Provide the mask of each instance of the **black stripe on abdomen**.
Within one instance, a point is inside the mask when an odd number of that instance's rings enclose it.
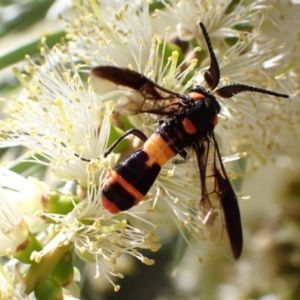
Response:
[[[124,187],[117,182],[115,182],[105,186],[102,191],[102,195],[106,198],[111,202],[114,203],[116,207],[120,209],[121,211],[126,210],[127,210],[133,206],[135,201],[135,197],[129,192],[126,189],[126,187]]]
[[[143,150],[138,150],[130,156],[119,165],[115,170],[119,175],[138,190],[141,194],[146,195],[156,179],[161,169],[161,168],[156,162],[151,166],[147,166],[147,162],[149,158],[148,154]]]

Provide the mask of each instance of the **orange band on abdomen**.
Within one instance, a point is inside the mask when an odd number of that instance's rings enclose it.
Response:
[[[144,197],[146,195],[141,194],[134,186],[129,183],[115,171],[113,170],[105,182],[106,185],[109,185],[114,183],[115,182],[119,183],[123,188],[127,190],[127,192],[131,194],[135,199],[134,204],[132,205],[137,205]]]
[[[169,159],[170,159],[175,156],[176,153],[173,150],[170,146],[170,144],[165,141],[164,140],[158,133],[153,133],[148,140],[144,143],[143,148],[144,151],[148,154],[149,158],[148,162],[147,160],[147,165],[151,167],[155,161],[161,168]]]

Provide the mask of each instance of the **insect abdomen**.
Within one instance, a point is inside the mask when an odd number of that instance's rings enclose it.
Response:
[[[111,173],[106,180],[102,188],[102,202],[104,207],[112,213],[117,213],[120,211],[126,210],[139,203],[147,193],[156,179],[163,165],[176,154],[165,140],[158,133],[154,133],[144,144],[143,147],[135,152],[126,159],[114,170]]]

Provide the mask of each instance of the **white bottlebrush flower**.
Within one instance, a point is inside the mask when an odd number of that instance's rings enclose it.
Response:
[[[269,0],[265,2],[268,7],[265,11],[266,17],[265,15],[264,21],[260,29],[260,34],[258,38],[260,42],[266,41],[272,39],[273,43],[275,43],[279,46],[284,44],[284,50],[287,52],[285,56],[280,59],[279,61],[283,60],[286,64],[297,58],[297,50],[299,49],[298,32],[294,29],[299,27],[300,23],[298,16],[300,8],[300,4],[299,1],[294,1],[284,0],[279,2],[275,0]],[[273,54],[273,58],[276,58],[276,50]],[[278,55],[281,54],[279,50]],[[281,65],[282,68],[284,65]]]
[[[37,232],[41,231],[45,229],[45,220],[44,220],[38,216],[39,212],[45,210],[43,198],[49,192],[49,188],[45,183],[40,181],[33,177],[26,179],[16,173],[9,170],[5,168],[1,167],[0,169],[1,177],[1,183],[4,189],[7,196],[22,212],[31,232]]]
[[[32,254],[32,259],[38,262],[49,253],[62,246],[74,245],[75,251],[80,258],[87,262],[92,262],[96,264],[95,277],[103,276],[109,280],[114,287],[115,291],[118,291],[120,287],[114,283],[111,277],[114,276],[120,278],[125,277],[118,270],[118,258],[122,255],[126,254],[135,257],[147,265],[151,265],[155,262],[142,255],[138,249],[149,249],[156,252],[161,246],[157,243],[158,236],[151,230],[134,228],[127,220],[128,217],[125,213],[115,217],[103,208],[99,200],[101,197],[101,190],[95,186],[91,186],[86,200],[75,207],[73,211],[65,216],[55,214],[45,213],[44,216],[52,220],[55,224],[54,232],[57,232],[57,236],[45,246],[43,250]],[[133,218],[135,213],[130,213]]]
[[[289,1],[285,0],[280,2],[269,0],[267,2],[268,8],[265,12],[264,21],[259,29],[259,33],[256,40],[256,48],[260,49],[261,45],[268,43],[272,45],[267,52],[269,55],[263,64],[266,75],[266,80],[263,84],[273,89],[278,89],[284,91],[289,94],[291,98],[276,104],[273,108],[274,113],[271,117],[274,121],[274,126],[270,130],[274,136],[275,143],[274,146],[279,149],[283,149],[286,154],[296,156],[292,151],[298,146],[295,146],[295,141],[299,140],[299,97],[300,93],[299,82],[300,63],[299,58],[300,43],[298,30],[300,23],[298,16],[300,12],[300,5],[299,1]],[[276,80],[271,80],[274,76]]]
[[[153,190],[157,195],[153,195],[150,189],[150,194],[153,198],[152,208],[163,213],[163,218],[165,218],[165,212],[175,222],[175,226],[200,262],[212,257],[212,245],[218,248],[225,255],[232,258],[232,251],[229,244],[226,241],[226,235],[225,230],[221,230],[217,225],[219,221],[224,222],[225,220],[220,217],[213,226],[206,226],[204,220],[206,216],[201,215],[200,206],[201,192],[201,188],[199,170],[197,166],[197,159],[195,154],[192,150],[189,154],[191,156],[188,162],[174,165],[170,160],[162,169],[158,177],[153,186]],[[240,159],[241,155],[234,155],[223,159],[226,168],[228,163]],[[247,197],[238,196],[241,199],[247,199]]]
[[[104,276],[109,280],[117,291],[120,287],[114,284],[110,276],[123,277],[118,271],[118,258],[123,254],[131,255],[147,265],[151,265],[155,262],[142,255],[137,249],[149,249],[156,252],[161,246],[157,243],[157,235],[151,230],[136,228],[128,223],[126,214],[116,217],[104,210],[101,204],[101,191],[98,187],[104,178],[99,178],[99,183],[93,183],[95,171],[102,163],[100,158],[89,163],[88,174],[90,180],[86,200],[75,206],[74,210],[66,215],[62,214],[42,212],[45,208],[41,207],[39,216],[48,222],[47,230],[42,231],[42,226],[38,227],[40,233],[37,237],[44,245],[44,249],[27,253],[28,259],[27,263],[37,263],[25,282],[27,293],[32,291],[27,285],[34,287],[33,278],[40,278],[40,272],[45,272],[45,264],[40,263],[43,258],[47,263],[56,264],[54,252],[61,251],[61,247],[74,247],[79,257],[85,261],[96,263],[95,277]],[[34,204],[28,209],[19,203],[27,198],[26,192],[28,186],[37,185],[37,180],[30,179],[29,181],[8,170],[1,168],[1,177],[7,192],[12,198],[8,198],[4,191],[0,189],[1,204],[0,208],[1,222],[1,255],[15,255],[20,251],[31,236],[25,217],[31,220],[35,201],[29,198],[29,203]],[[57,234],[54,239],[49,238],[52,234]],[[46,193],[50,192],[45,188]],[[130,215],[134,217],[134,212]]]
[[[87,158],[98,158],[104,151],[110,131],[110,123],[113,106],[109,104],[98,104],[95,93],[89,87],[88,82],[81,79],[70,57],[59,49],[55,47],[52,52],[45,46],[42,50],[45,61],[40,67],[30,60],[27,69],[29,76],[29,82],[19,75],[20,80],[27,89],[21,96],[10,100],[6,108],[7,120],[1,122],[0,127],[8,133],[2,141],[2,147],[11,142],[16,142],[30,149],[26,156],[19,160],[25,159],[48,166],[53,170],[57,177],[63,180],[73,180],[85,186],[87,185],[87,180],[85,164],[77,155]],[[70,63],[71,67],[67,69],[66,64]]]
[[[190,35],[196,40],[188,44],[189,54],[176,45],[176,51],[169,51],[173,35],[182,36],[177,30],[183,30],[188,18],[182,23],[175,17],[178,7],[174,4],[164,10],[171,15],[170,20],[160,24],[160,12],[155,12],[151,19],[148,3],[143,2],[140,7],[133,1],[84,1],[77,3],[80,15],[77,19],[69,21],[67,32],[71,41],[69,46],[57,46],[51,52],[44,44],[42,50],[44,60],[40,66],[31,61],[27,71],[30,76],[30,82],[20,78],[27,90],[20,99],[13,99],[6,110],[9,118],[0,124],[7,142],[18,142],[30,149],[33,161],[48,165],[60,179],[75,181],[86,189],[87,198],[66,215],[45,213],[56,225],[57,236],[41,251],[33,253],[32,257],[36,262],[61,246],[74,245],[77,253],[84,260],[97,262],[96,277],[101,273],[122,277],[117,270],[117,257],[123,253],[131,254],[149,265],[153,263],[138,252],[137,248],[157,250],[156,237],[152,231],[146,232],[133,227],[125,219],[127,215],[135,216],[134,211],[114,217],[103,209],[101,202],[101,186],[107,173],[114,165],[115,155],[111,154],[105,160],[102,155],[107,148],[114,106],[111,102],[101,103],[101,99],[109,100],[110,96],[95,93],[84,76],[95,66],[109,64],[121,67],[129,67],[147,76],[158,84],[181,93],[187,93],[193,84],[203,84],[203,75],[209,65],[209,58],[202,34],[197,24],[205,14],[201,7],[194,7],[195,20]],[[233,13],[227,13],[226,4],[219,12],[225,16],[209,21],[208,32],[212,28],[213,46],[220,63],[223,84],[236,81],[253,84],[263,87],[275,87],[279,84],[263,65],[272,49],[272,44],[268,41],[259,47],[255,46],[256,31],[262,23],[258,21],[252,32],[234,30],[232,26],[242,24]],[[253,143],[258,156],[265,156],[276,141],[273,137],[277,127],[273,128],[285,102],[257,94],[246,95],[227,100],[219,99],[222,106],[220,125],[216,129],[216,133],[222,132],[221,147],[226,136],[229,150],[221,153],[230,154],[247,150]],[[191,234],[195,233],[200,241],[207,239],[201,221],[198,217],[199,194],[199,178],[195,178],[198,186],[194,186],[192,171],[185,175],[186,166],[168,166],[163,169],[148,198],[155,202],[147,201],[154,207],[160,209],[158,201],[163,203],[169,214],[176,215],[179,222],[179,230],[185,227]],[[157,127],[148,116],[131,117],[132,123],[148,135]],[[248,7],[257,20],[261,20],[254,4],[250,8],[241,2],[236,11],[245,13]],[[233,46],[226,45],[223,37],[239,37]],[[280,126],[284,127],[286,119],[280,119]],[[93,161],[87,162],[81,159],[77,155]]]
[[[33,294],[29,296],[25,294],[25,286],[23,278],[21,274],[16,265],[17,261],[12,259],[4,264],[0,265],[0,298],[3,299],[29,300],[34,300],[35,298]]]
[[[20,99],[12,99],[6,108],[7,120],[1,122],[1,129],[7,133],[1,146],[14,142],[27,147],[31,150],[25,158],[30,161],[43,164],[50,167],[61,181],[74,181],[85,190],[81,195],[82,202],[78,205],[74,200],[74,209],[66,214],[61,214],[49,212],[43,207],[38,217],[43,217],[49,225],[46,232],[37,236],[44,241],[50,232],[59,234],[52,240],[47,240],[42,251],[31,252],[31,260],[38,264],[34,268],[30,268],[26,288],[30,291],[34,288],[35,278],[39,280],[38,273],[35,268],[44,268],[41,272],[48,270],[40,261],[47,262],[49,258],[54,266],[57,261],[52,261],[53,254],[63,246],[74,246],[76,252],[80,258],[90,262],[95,262],[97,267],[96,276],[102,274],[112,282],[109,275],[123,277],[117,270],[118,257],[122,254],[129,254],[139,259],[144,263],[150,265],[155,263],[138,252],[139,248],[158,250],[159,246],[156,242],[157,238],[153,231],[136,228],[127,222],[126,213],[121,217],[115,217],[103,209],[101,201],[101,185],[116,156],[113,152],[108,158],[103,158],[103,154],[106,149],[113,117],[112,112],[115,106],[110,102],[104,104],[97,102],[97,97],[91,88],[87,79],[80,77],[65,46],[57,47],[50,51],[45,44],[42,50],[44,61],[39,66],[29,59],[29,65],[26,70],[30,77],[28,81],[19,75],[20,80],[26,88]],[[84,161],[91,158],[90,162]],[[120,288],[116,285],[115,290]],[[46,194],[50,192],[45,190]]]
[[[208,234],[199,216],[199,203],[201,190],[200,187],[199,171],[191,164],[195,164],[195,161],[184,164],[172,165],[170,161],[162,170],[155,184],[158,194],[154,206],[159,211],[166,211],[171,219],[175,221],[176,228],[181,234],[185,241],[190,247],[200,262],[209,257],[210,255],[205,244],[208,240]]]
[[[145,75],[164,87],[186,94],[193,83],[205,86],[203,75],[209,65],[209,58],[204,38],[199,26],[200,20],[206,26],[219,62],[221,73],[220,85],[231,83],[244,83],[288,94],[293,96],[296,85],[290,73],[281,69],[280,62],[285,63],[289,58],[281,41],[279,45],[274,43],[271,36],[262,41],[258,33],[267,21],[268,11],[272,8],[267,1],[258,1],[252,2],[242,1],[237,4],[227,1],[171,1],[164,8],[151,13],[149,5],[143,2],[138,6],[136,1],[129,1],[109,3],[103,1],[84,1],[77,5],[81,15],[76,19],[70,20],[67,27],[68,35],[72,41],[70,51],[77,57],[85,61],[89,68],[99,65],[112,64],[121,67],[129,67]],[[265,162],[269,157],[273,158],[279,149],[283,147],[282,137],[287,131],[295,133],[297,129],[294,124],[297,116],[294,108],[296,104],[293,98],[289,100],[256,93],[242,93],[230,99],[218,99],[222,107],[220,125],[216,128],[226,146],[221,153],[225,155],[248,151],[256,161]],[[165,43],[170,40],[176,40],[176,36],[192,43],[186,45],[187,50],[165,65],[166,57],[162,57],[162,52],[166,56],[170,56]],[[280,59],[276,63],[277,69],[267,64],[275,52]],[[290,118],[282,118],[282,113],[288,114]],[[136,127],[136,122],[141,122],[139,118],[133,122]],[[231,44],[226,43],[225,40],[231,40]],[[196,40],[198,49],[192,40]]]
[[[143,66],[145,59],[148,59],[149,54],[148,52],[152,43],[151,19],[149,18],[148,5],[146,2],[141,2],[139,10],[133,0],[120,2],[116,1],[86,1],[76,2],[75,7],[79,13],[79,17],[68,21],[66,25],[67,35],[73,42],[70,50],[75,57],[83,61],[89,66],[108,64],[114,61],[117,65],[126,67],[130,65],[136,70],[142,72],[144,68]]]
[[[279,70],[279,74],[266,64],[275,49],[284,56],[286,53],[282,44],[277,49],[271,39],[260,42],[259,33],[266,15],[265,13],[270,7],[266,1],[257,1],[253,2],[241,1],[237,4],[227,1],[196,1],[192,3],[184,1],[172,1],[160,10],[152,11],[146,2],[128,1],[108,3],[104,1],[84,1],[76,4],[80,14],[78,18],[67,21],[68,36],[72,41],[70,46],[72,54],[85,62],[88,69],[101,65],[109,64],[120,67],[128,67],[143,74],[163,87],[182,93],[188,93],[192,84],[206,85],[202,76],[209,66],[210,61],[203,35],[199,26],[200,21],[204,23],[212,40],[212,44],[219,62],[221,73],[220,86],[232,83],[242,83],[293,95],[293,87],[288,82],[291,75],[285,70]],[[291,107],[295,107],[294,99],[283,99],[257,93],[242,93],[230,99],[217,98],[223,108],[215,132],[220,139],[219,143],[223,155],[239,155],[245,157],[245,152],[249,152],[256,159],[264,162],[282,147],[280,131],[295,131],[294,126],[290,124],[289,119],[281,116]],[[185,182],[188,192],[177,198],[178,191],[172,185],[181,186],[185,184],[180,172],[181,166],[175,168],[172,184],[165,189],[162,177],[173,167],[163,169],[156,183],[152,200],[163,195],[175,202],[180,198],[187,200],[184,204],[185,213],[178,217],[182,221],[191,217],[185,209],[198,206],[192,203],[199,200],[199,192],[191,186],[188,177]],[[129,118],[135,127],[140,129],[148,135],[158,126],[144,116],[138,116]],[[202,227],[196,219],[194,229],[201,232]],[[176,38],[182,38],[186,44],[182,46],[176,43]],[[171,43],[175,43],[175,51],[169,51]],[[99,91],[104,100],[110,98]],[[173,213],[177,211],[171,203]],[[122,107],[118,112],[122,113]],[[291,117],[295,117],[295,111]]]
[[[259,22],[260,17],[259,14],[266,6],[263,1],[252,1],[246,5],[245,1],[239,1],[238,3],[234,3],[230,0],[224,0],[220,1],[216,0],[199,0],[188,2],[183,0],[175,1],[172,0],[168,2],[165,9],[156,10],[154,15],[157,20],[154,25],[163,27],[170,26],[175,29],[179,38],[184,41],[189,41],[193,39],[197,40],[198,44],[204,42],[201,31],[199,27],[199,22],[204,23],[212,39],[214,39],[218,48],[224,46],[223,38],[239,37],[239,31],[234,27],[239,26],[249,26],[249,23],[254,23]]]
[[[0,299],[15,300],[33,300],[37,299],[35,293],[26,294],[26,287],[24,279],[22,274],[20,270],[20,266],[17,260],[12,259],[0,265]],[[63,291],[63,299],[76,300],[72,295]],[[37,298],[40,299],[42,298]]]
[[[277,5],[271,6],[269,1],[241,1],[236,4],[231,1],[204,1],[191,2],[181,1],[173,1],[163,10],[157,12],[158,26],[162,24],[177,28],[177,35],[184,40],[190,40],[195,39],[204,51],[203,37],[198,25],[199,21],[203,22],[207,28],[220,66],[221,76],[221,84],[236,83],[243,83],[288,94],[293,97],[298,86],[289,82],[294,80],[291,73],[287,73],[291,67],[287,68],[288,63],[292,62],[292,56],[286,51],[296,46],[288,47],[284,45],[290,37],[286,37],[282,34],[285,30],[277,31],[282,37],[276,42],[276,34],[263,30],[268,23],[274,23],[275,16],[277,17],[275,26],[282,28],[284,21],[281,22],[281,12],[284,8],[279,9]],[[297,104],[296,99],[284,99],[253,93],[244,93],[230,99],[218,99],[222,106],[220,125],[216,130],[222,136],[222,140],[226,141],[227,149],[223,147],[222,153],[226,155],[231,153],[248,151],[256,160],[264,162],[270,157],[274,159],[274,154],[284,147],[283,137],[298,130],[294,125],[297,119],[297,114],[295,108]],[[209,63],[207,59],[201,62],[199,76],[195,79],[198,84],[206,86],[203,80],[203,72]],[[295,18],[290,19],[290,15],[285,18],[290,25],[290,29],[299,21]],[[285,6],[286,11],[293,9],[298,12],[297,4],[292,7],[286,2],[280,6]],[[223,39],[233,40],[238,39],[236,43],[228,47]],[[273,60],[275,55],[278,59],[271,66],[268,61]],[[289,118],[281,118],[284,113]]]
[[[0,256],[11,256],[19,250],[21,250],[24,243],[24,246],[30,237],[29,227],[24,217],[24,214],[21,209],[17,207],[17,206],[6,194],[2,187],[0,189],[0,216],[1,220],[0,235]]]

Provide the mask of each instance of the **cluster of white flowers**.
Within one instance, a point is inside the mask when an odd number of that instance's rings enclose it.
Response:
[[[25,90],[20,96],[8,100],[5,110],[6,120],[0,122],[2,134],[1,146],[22,145],[30,150],[12,163],[25,161],[49,167],[60,183],[72,183],[67,192],[60,192],[34,178],[25,179],[4,169],[1,173],[3,178],[0,194],[1,236],[5,243],[1,243],[0,253],[30,263],[22,287],[27,293],[31,293],[42,276],[47,277],[52,270],[43,269],[46,263],[56,265],[64,253],[73,249],[82,260],[96,263],[96,276],[103,274],[113,285],[116,291],[120,288],[112,281],[111,276],[124,277],[118,270],[118,258],[123,254],[129,254],[150,265],[154,261],[143,256],[139,249],[158,250],[160,246],[155,230],[158,224],[164,222],[165,212],[183,234],[187,243],[191,244],[189,233],[193,236],[200,246],[193,247],[201,262],[206,249],[201,246],[208,237],[198,214],[200,191],[199,174],[192,164],[166,164],[150,191],[139,206],[114,216],[104,209],[101,202],[101,186],[107,175],[115,165],[136,147],[133,141],[122,150],[104,157],[105,150],[130,126],[140,129],[147,135],[151,134],[157,126],[147,115],[123,116],[116,96],[105,95],[89,77],[91,69],[102,64],[128,68],[141,73],[165,88],[186,94],[193,84],[206,86],[202,76],[210,64],[206,44],[199,26],[200,20],[207,27],[220,66],[221,84],[244,83],[290,95],[290,99],[276,98],[268,95],[247,93],[228,99],[218,99],[222,108],[216,132],[225,161],[231,161],[250,154],[252,166],[256,166],[256,162],[276,157],[277,152],[286,145],[288,135],[295,137],[299,131],[297,126],[299,109],[296,102],[299,91],[298,77],[300,65],[297,58],[299,46],[296,32],[289,34],[293,27],[292,21],[299,26],[299,19],[290,17],[296,10],[288,2],[272,5],[272,1],[216,1],[212,0],[153,2],[128,0],[122,1],[84,0],[74,2],[72,8],[73,16],[63,17],[66,24],[66,40],[52,49],[48,49],[46,40],[42,39],[41,50],[42,61],[36,62],[27,56],[28,64],[25,74],[16,73]],[[13,165],[8,161],[7,168]]]

